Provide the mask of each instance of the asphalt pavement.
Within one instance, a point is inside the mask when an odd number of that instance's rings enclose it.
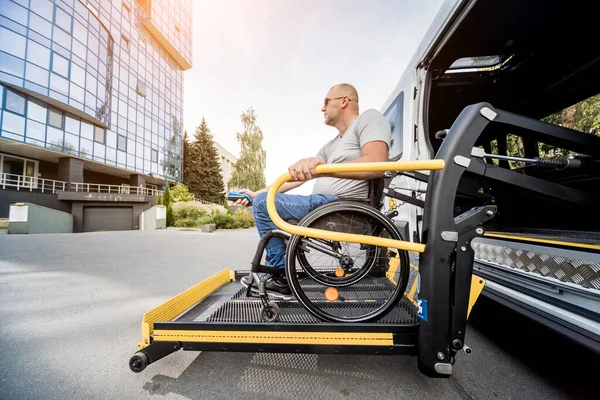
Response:
[[[141,337],[140,324],[144,313],[223,268],[248,269],[257,243],[257,235],[254,229],[202,233],[196,230],[169,229],[149,232],[132,231],[45,235],[0,235],[0,399],[257,399],[510,399],[575,399],[600,398],[597,373],[600,369],[600,357],[501,307],[484,299],[475,306],[469,325],[466,342],[474,351],[471,355],[459,354],[451,379],[430,379],[418,371],[415,357],[293,354],[195,352],[176,352],[151,365],[138,375],[130,371],[127,363]]]

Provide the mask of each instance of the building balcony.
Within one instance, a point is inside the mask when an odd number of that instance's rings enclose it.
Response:
[[[120,185],[114,185],[93,183],[73,182],[70,184],[66,182],[57,180],[38,178],[14,174],[2,173],[0,176],[0,188],[3,190],[10,190],[25,191],[52,194],[58,194],[62,192],[91,193],[106,194],[146,196],[157,197],[163,194],[162,190],[139,186],[133,186],[124,184]]]

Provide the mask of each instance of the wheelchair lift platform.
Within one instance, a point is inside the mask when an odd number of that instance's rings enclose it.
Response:
[[[416,301],[406,296],[385,316],[373,323],[333,323],[323,321],[309,313],[297,300],[272,300],[279,306],[281,311],[277,322],[264,322],[261,317],[261,299],[246,296],[246,289],[238,281],[250,271],[236,271],[225,269],[145,314],[142,325],[143,339],[138,345],[138,352],[130,359],[130,368],[135,372],[140,372],[148,365],[179,349],[195,351],[289,352],[308,353],[357,354],[405,354],[416,355],[418,321]],[[387,277],[365,279],[356,285],[355,296],[329,303],[323,306],[344,308],[346,313],[375,307],[378,302],[386,300],[377,295],[382,289],[394,284]]]

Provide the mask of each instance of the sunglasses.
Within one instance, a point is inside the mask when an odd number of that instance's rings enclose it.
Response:
[[[339,99],[341,99],[348,96],[340,96],[342,97],[338,97],[328,98],[326,97],[324,100],[324,106],[325,108],[328,104],[330,100]],[[349,100],[350,102],[350,99]]]

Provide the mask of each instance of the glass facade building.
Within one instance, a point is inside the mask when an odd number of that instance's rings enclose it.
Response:
[[[165,177],[181,181],[183,97],[183,71],[191,67],[192,51],[192,0],[0,0],[0,140],[9,140],[51,151],[128,171],[133,174]]]

